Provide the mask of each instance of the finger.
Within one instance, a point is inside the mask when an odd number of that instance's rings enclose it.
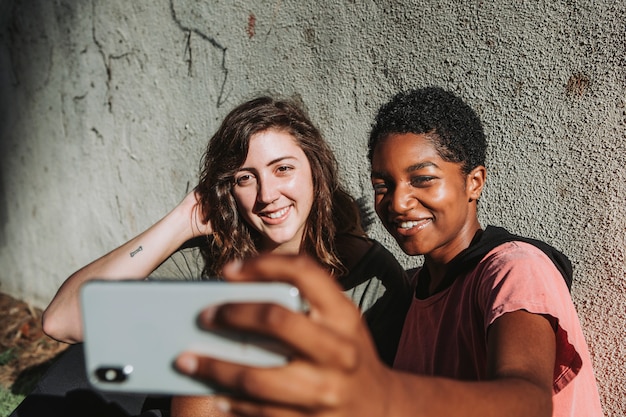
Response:
[[[225,304],[217,308],[212,307],[203,311],[199,318],[200,325],[206,328],[227,328],[267,335],[290,347],[293,352],[293,356],[305,357],[314,362],[321,364],[340,367],[346,370],[351,370],[356,366],[357,354],[349,338],[332,329],[311,320],[306,316],[300,313],[296,313],[279,305],[271,304],[253,303],[237,304]]]
[[[326,372],[317,367],[303,361],[294,361],[285,366],[273,368],[257,368],[245,366],[202,356],[192,352],[185,352],[176,359],[175,364],[178,370],[197,379],[208,380],[227,390],[238,393],[243,402],[252,400],[267,403],[280,404],[285,407],[318,408],[328,405],[334,405],[339,401],[337,393],[330,388],[329,379]]]

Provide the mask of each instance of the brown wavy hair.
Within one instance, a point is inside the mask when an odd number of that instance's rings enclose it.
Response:
[[[201,162],[201,172],[197,190],[202,208],[204,219],[211,222],[213,233],[208,239],[208,245],[200,250],[204,261],[203,278],[219,276],[224,265],[233,260],[251,257],[259,253],[260,233],[252,227],[241,217],[232,193],[235,172],[242,166],[247,156],[250,138],[255,134],[269,130],[285,132],[291,135],[304,152],[311,167],[315,199],[306,224],[300,251],[314,257],[335,276],[341,276],[347,272],[338,255],[334,239],[338,234],[347,233],[363,235],[358,207],[355,201],[340,185],[337,179],[337,163],[334,155],[318,129],[314,126],[300,103],[293,99],[280,99],[264,95],[239,105],[228,114],[210,140]]]

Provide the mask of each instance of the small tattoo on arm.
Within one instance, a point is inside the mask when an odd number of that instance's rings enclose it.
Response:
[[[130,257],[134,257],[137,253],[143,250],[142,246],[139,246],[138,248],[130,253]]]

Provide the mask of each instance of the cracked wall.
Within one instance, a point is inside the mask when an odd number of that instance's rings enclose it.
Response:
[[[489,139],[488,182],[481,208],[482,222],[503,225],[515,232],[547,240],[570,255],[576,274],[573,294],[595,363],[607,416],[626,415],[624,371],[612,365],[623,362],[626,314],[626,89],[625,35],[626,4],[609,0],[586,1],[480,2],[402,0],[391,2],[336,0],[301,2],[293,0],[249,0],[192,2],[187,0],[87,1],[0,0],[0,290],[44,307],[66,277],[76,269],[143,230],[171,209],[195,184],[200,155],[219,121],[233,106],[261,91],[300,95],[338,156],[343,181],[354,196],[372,205],[364,145],[375,109],[399,88],[437,84],[462,94],[481,113]],[[369,232],[392,249],[407,267],[420,261],[406,259],[376,221]]]

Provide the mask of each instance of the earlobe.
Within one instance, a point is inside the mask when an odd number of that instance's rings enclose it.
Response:
[[[474,201],[479,199],[481,195],[486,179],[486,168],[482,165],[475,168],[468,174],[467,179],[467,186],[469,201]]]

